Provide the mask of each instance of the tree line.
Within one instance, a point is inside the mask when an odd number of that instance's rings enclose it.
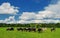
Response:
[[[44,27],[60,27],[60,23],[47,23],[49,24],[45,23],[36,23],[24,24],[10,24],[0,23],[0,27],[37,27],[35,28]]]

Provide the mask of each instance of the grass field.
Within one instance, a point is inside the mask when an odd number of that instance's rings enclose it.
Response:
[[[55,32],[51,32],[49,27],[46,31],[45,31],[41,33],[35,32],[27,32],[23,31],[25,32],[19,31],[18,30],[17,32],[16,27],[14,31],[6,31],[6,27],[0,27],[0,38],[60,38],[60,28],[57,28]]]

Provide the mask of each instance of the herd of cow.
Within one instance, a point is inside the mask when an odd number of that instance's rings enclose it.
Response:
[[[32,31],[37,32],[35,31],[41,32],[47,30],[47,28],[30,28],[32,27],[26,28],[18,27],[17,30],[20,31],[26,31],[27,33],[27,31],[31,32]],[[6,29],[7,31],[10,30],[11,31],[15,29],[13,27],[9,27]],[[55,28],[51,28],[51,32],[56,30],[55,29]]]

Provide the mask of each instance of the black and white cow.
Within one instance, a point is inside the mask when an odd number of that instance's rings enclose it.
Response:
[[[9,30],[11,31],[15,29],[13,27],[9,27],[9,28],[6,29]]]
[[[51,29],[51,32],[56,30],[53,26]]]
[[[22,31],[25,30],[21,27],[18,27],[17,29],[18,31]]]

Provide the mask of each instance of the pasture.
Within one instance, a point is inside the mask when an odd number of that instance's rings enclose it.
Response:
[[[52,32],[50,30],[50,28],[49,28],[45,31],[41,33],[38,33],[38,31],[36,32],[31,32],[21,31],[17,31],[17,28],[16,30],[17,27],[14,27],[14,31],[6,31],[7,27],[0,27],[0,38],[60,38],[60,28],[56,28],[56,31]]]

